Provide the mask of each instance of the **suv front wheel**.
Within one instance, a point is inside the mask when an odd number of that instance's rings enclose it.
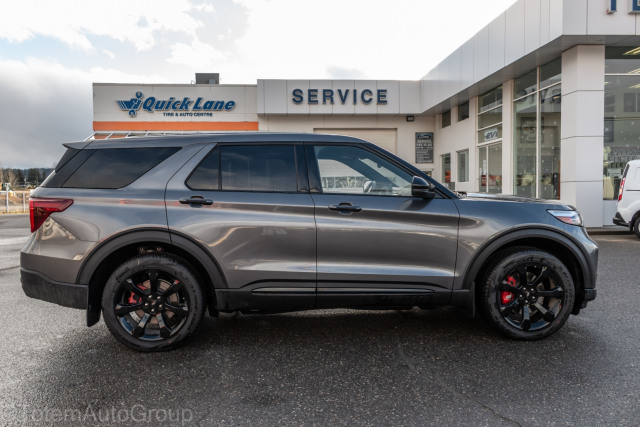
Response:
[[[544,251],[528,247],[515,247],[499,253],[489,268],[484,278],[480,304],[480,308],[485,319],[502,333],[512,338],[524,340],[534,340],[543,338],[553,334],[565,323],[574,305],[575,295],[574,283],[566,266],[556,257]]]
[[[167,254],[154,253],[136,256],[117,267],[105,285],[102,300],[104,321],[111,332],[119,341],[136,350],[147,351],[167,350],[175,347],[196,329],[204,313],[204,300],[203,293],[194,274],[186,262],[177,257]]]

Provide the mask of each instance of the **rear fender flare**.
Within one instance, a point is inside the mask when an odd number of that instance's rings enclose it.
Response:
[[[146,229],[118,234],[99,244],[85,261],[79,271],[76,282],[82,284],[88,284],[87,319],[88,326],[96,324],[100,317],[102,292],[106,279],[103,274],[118,265],[105,265],[104,262],[124,248],[139,244],[145,244],[163,246],[169,253],[175,253],[191,262],[206,285],[210,312],[215,312],[215,293],[213,288],[226,288],[227,284],[216,262],[200,244],[184,236],[170,233],[167,229]]]

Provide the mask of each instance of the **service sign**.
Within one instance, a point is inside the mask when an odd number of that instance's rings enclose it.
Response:
[[[416,163],[433,163],[434,149],[433,132],[417,132],[415,141],[416,153]]]
[[[332,104],[339,103],[343,105],[350,101],[354,105],[359,103],[366,105],[373,103],[377,105],[387,105],[387,89],[375,89],[366,88],[362,90],[346,88],[347,89],[317,88],[312,88],[305,90],[298,88],[293,88],[291,96],[291,101],[295,104],[299,105],[305,103],[312,105],[321,104]]]

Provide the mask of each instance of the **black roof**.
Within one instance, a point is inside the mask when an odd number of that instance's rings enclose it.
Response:
[[[67,148],[81,149],[89,146],[93,149],[120,148],[124,146],[132,148],[137,147],[182,147],[190,145],[229,142],[341,142],[364,143],[368,142],[357,138],[347,136],[309,133],[265,132],[239,132],[235,133],[204,133],[180,135],[144,136],[83,141],[63,144]]]

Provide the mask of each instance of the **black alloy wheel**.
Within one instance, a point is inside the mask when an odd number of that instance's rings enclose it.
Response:
[[[481,304],[481,310],[486,320],[504,334],[515,339],[532,340],[546,337],[556,332],[566,321],[572,309],[575,298],[575,292],[573,280],[565,265],[556,257],[546,252],[532,248],[521,247],[507,250],[497,256],[497,260],[485,278]]]
[[[137,350],[149,351],[166,350],[176,346],[195,330],[202,317],[204,310],[203,294],[192,271],[184,261],[171,255],[157,253],[137,256],[118,267],[110,277],[105,287],[102,304],[105,322],[114,336],[128,346]]]

